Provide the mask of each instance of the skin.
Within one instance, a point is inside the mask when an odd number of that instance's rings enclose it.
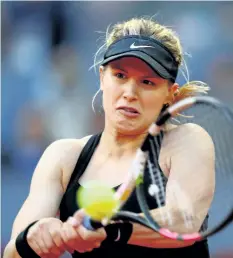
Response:
[[[84,174],[80,179],[80,184],[84,184],[90,180],[99,180],[113,187],[122,183],[135,155],[137,149],[143,141],[148,127],[158,116],[163,105],[171,100],[178,89],[178,84],[173,84],[158,76],[149,66],[139,59],[131,57],[126,57],[110,63],[105,67],[100,67],[100,86],[103,93],[103,105],[105,112],[105,127],[99,144]],[[79,155],[90,136],[79,139],[69,139],[56,141],[47,148],[40,160],[33,175],[29,194],[18,214],[14,222],[11,239],[4,252],[4,258],[20,257],[15,248],[15,238],[30,222],[40,219],[40,221],[30,228],[28,235],[29,245],[41,256],[47,258],[59,257],[65,250],[85,252],[97,248],[106,237],[105,231],[101,229],[96,232],[90,232],[81,225],[84,214],[82,210],[78,211],[64,223],[55,217],[62,197],[65,191]],[[167,187],[166,206],[152,211],[157,221],[163,223],[159,214],[169,212],[174,217],[176,223],[172,224],[170,229],[175,230],[177,226],[182,232],[187,232],[187,228],[183,227],[181,213],[174,204],[174,185],[178,184],[181,191],[175,195],[184,204],[182,208],[188,215],[192,211],[201,211],[193,218],[191,232],[199,228],[206,215],[213,196],[214,184],[214,147],[210,137],[203,129],[196,125],[186,124],[168,130],[163,141],[159,158],[159,162],[163,172],[168,179]],[[128,244],[162,248],[184,247],[193,244],[193,242],[184,242],[166,239],[160,235],[142,226],[133,224],[133,233]],[[133,118],[118,109],[121,105],[135,108],[139,111],[139,115]],[[183,198],[187,195],[189,201]]]

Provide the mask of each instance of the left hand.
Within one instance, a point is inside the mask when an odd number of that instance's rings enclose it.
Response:
[[[101,244],[102,241],[105,240],[106,236],[106,232],[104,228],[101,228],[95,231],[91,231],[86,229],[82,224],[85,215],[86,215],[84,211],[83,210],[79,210],[63,224],[63,232],[62,234],[63,240],[67,246],[68,246],[72,249],[77,251],[81,253],[91,251],[95,248],[98,248]]]

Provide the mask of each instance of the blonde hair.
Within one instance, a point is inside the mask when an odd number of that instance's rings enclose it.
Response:
[[[145,18],[133,18],[127,21],[110,26],[107,29],[105,37],[105,42],[99,49],[95,55],[93,67],[96,67],[101,61],[97,61],[99,55],[105,52],[106,50],[111,44],[125,36],[134,35],[140,35],[157,39],[167,47],[173,55],[175,59],[178,63],[180,70],[186,81],[186,82],[183,86],[179,88],[172,100],[170,101],[169,105],[173,104],[180,100],[190,96],[201,94],[207,94],[210,88],[206,83],[199,81],[189,81],[189,75],[186,63],[184,57],[183,51],[180,40],[176,32],[169,28],[165,26],[158,23],[150,18]],[[94,98],[98,95],[96,93],[93,99],[92,106],[93,107]]]

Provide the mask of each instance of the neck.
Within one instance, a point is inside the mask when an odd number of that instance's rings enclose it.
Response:
[[[141,145],[146,135],[146,133],[145,132],[140,134],[134,135],[128,135],[120,134],[119,132],[107,130],[106,127],[102,134],[101,141],[99,147],[102,154],[105,154],[112,157],[119,158],[123,156],[130,156],[134,155],[136,151]]]

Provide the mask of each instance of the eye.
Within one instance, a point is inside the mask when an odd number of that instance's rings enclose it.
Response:
[[[126,76],[122,73],[116,73],[115,75],[117,78],[122,79],[126,78]]]
[[[155,84],[151,81],[147,80],[143,80],[143,83],[147,85],[150,85],[154,86]]]

